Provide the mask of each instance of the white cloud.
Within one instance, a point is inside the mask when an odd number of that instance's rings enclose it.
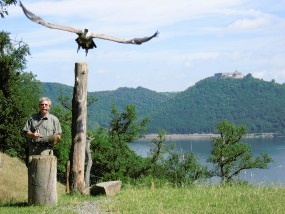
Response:
[[[250,19],[246,18],[240,19],[229,25],[229,28],[232,29],[238,30],[243,29],[251,29],[263,27],[271,22],[267,19],[263,17],[259,17],[259,18]]]
[[[253,71],[252,73],[253,77],[260,79],[262,79],[266,81],[269,81],[274,80],[279,83],[285,83],[285,69],[281,69],[283,70],[277,70],[271,71],[273,70],[267,70]]]

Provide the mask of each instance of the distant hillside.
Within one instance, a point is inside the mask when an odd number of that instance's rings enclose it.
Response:
[[[118,108],[118,109],[123,110],[124,106],[131,104],[135,105],[137,110],[138,116],[144,116],[150,109],[155,108],[158,104],[162,103],[175,96],[177,92],[160,93],[147,89],[141,87],[133,88],[122,87],[116,90],[110,91],[88,92],[88,96],[96,98],[96,102],[88,107],[88,126],[92,129],[96,128],[99,124],[103,126],[108,127],[111,115],[111,107],[114,103]],[[73,93],[73,87],[62,84],[56,83],[42,83],[44,93],[42,94],[49,97],[54,104],[58,104],[58,97],[61,90],[64,95],[69,95],[72,99]]]
[[[107,127],[110,120],[110,113],[112,104],[116,104],[121,111],[126,104],[135,104],[139,117],[147,117],[151,120],[149,133],[156,133],[160,129],[164,129],[169,133],[213,133],[215,125],[222,119],[227,119],[236,124],[244,124],[248,126],[250,132],[284,132],[285,124],[285,85],[278,84],[273,81],[269,82],[253,78],[250,74],[242,79],[222,79],[210,77],[200,81],[193,86],[182,92],[170,93],[162,93],[149,90],[141,87],[135,88],[120,88],[113,91],[89,92],[87,96],[94,96],[98,100],[88,108],[88,124],[89,128],[94,129],[99,124]],[[52,98],[55,104],[60,90],[66,94],[72,96],[73,91],[72,87],[56,83],[43,83],[44,94]]]
[[[285,84],[281,85],[273,82],[268,82],[253,78],[250,74],[242,79],[220,79],[212,77],[199,81],[197,84],[180,93],[174,98],[158,106],[156,110],[147,115],[151,120],[150,128],[152,132],[156,132],[157,128],[165,129],[170,133],[213,133],[215,125],[221,120],[226,119],[236,124],[242,124],[247,125],[250,133],[271,132],[284,132],[285,124]]]
[[[172,94],[159,93],[141,87],[135,88],[127,88],[123,87],[113,91],[93,92],[89,93],[88,96],[94,96],[98,100],[94,104],[89,107],[88,112],[89,118],[93,119],[100,124],[107,127],[109,123],[111,115],[111,107],[114,103],[118,108],[118,109],[122,110],[126,105],[131,104],[135,105],[137,110],[138,116],[142,116],[146,114],[149,110],[155,107],[159,104],[164,102],[171,98]],[[93,124],[90,120],[89,125],[94,128]]]

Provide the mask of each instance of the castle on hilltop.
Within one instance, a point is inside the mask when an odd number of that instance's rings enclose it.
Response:
[[[215,73],[214,76],[216,78],[224,79],[227,78],[242,79],[243,77],[243,75],[240,71],[239,73],[236,69],[236,71],[232,73]]]

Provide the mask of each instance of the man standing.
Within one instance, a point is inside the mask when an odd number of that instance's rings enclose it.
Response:
[[[24,135],[29,139],[28,152],[25,152],[29,158],[27,164],[31,161],[30,156],[35,155],[53,155],[53,146],[57,144],[60,140],[62,131],[60,123],[57,117],[49,113],[50,107],[51,107],[51,103],[50,99],[46,97],[42,97],[39,101],[39,112],[31,116],[27,121],[23,129]]]

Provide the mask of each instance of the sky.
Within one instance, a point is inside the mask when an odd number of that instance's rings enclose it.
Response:
[[[285,82],[285,0],[159,0],[108,0],[104,1],[94,0],[22,0],[23,5],[29,10],[47,22],[55,24],[71,26],[78,29],[88,28],[91,32],[109,35],[125,39],[150,36],[159,30],[159,36],[141,45],[122,44],[104,40],[94,39],[98,48],[89,50],[88,56],[83,49],[77,53],[76,34],[48,28],[31,21],[25,16],[19,5],[8,7],[9,15],[0,21],[0,29],[9,32],[12,40],[21,40],[29,45],[31,55],[26,57],[27,63],[25,71],[34,73],[41,82],[55,82],[73,86],[75,77],[74,71],[76,62],[85,62],[88,66],[88,92],[114,90],[120,87],[136,88],[140,86],[158,92],[181,92],[192,86],[199,81],[218,73],[240,72],[244,75],[251,73],[253,77],[269,81],[274,80],[281,84]]]

